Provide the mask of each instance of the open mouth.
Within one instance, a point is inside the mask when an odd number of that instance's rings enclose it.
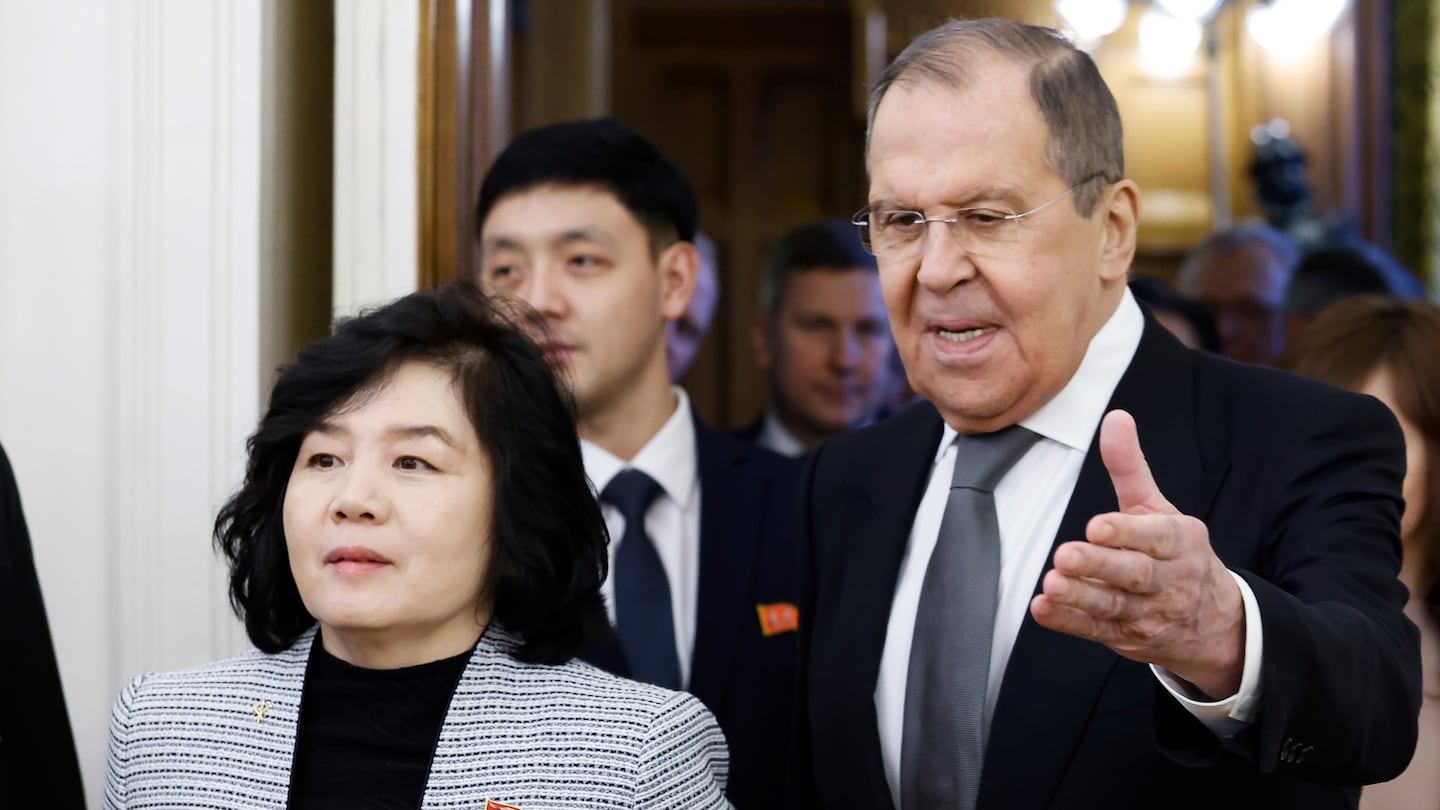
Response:
[[[966,343],[979,338],[990,332],[994,331],[995,327],[978,327],[962,330],[951,330],[943,328],[937,328],[937,333],[941,339],[954,343]]]

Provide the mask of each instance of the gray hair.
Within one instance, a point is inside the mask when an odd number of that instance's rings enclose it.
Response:
[[[1186,257],[1178,273],[1179,286],[1183,293],[1193,289],[1197,275],[1212,259],[1252,246],[1257,246],[1268,250],[1279,259],[1288,274],[1295,268],[1301,257],[1301,248],[1292,238],[1267,223],[1256,221],[1244,223],[1233,228],[1215,232],[1200,242]]]
[[[974,60],[983,56],[1002,56],[1029,70],[1030,93],[1047,126],[1047,164],[1070,186],[1079,186],[1074,195],[1074,204],[1080,215],[1089,216],[1100,198],[1101,189],[1085,181],[1099,177],[1112,184],[1124,178],[1123,135],[1117,104],[1090,56],[1077,48],[1057,30],[996,18],[950,21],[917,37],[884,71],[870,94],[867,117],[867,156],[877,108],[891,86],[935,82],[963,90],[973,81]]]

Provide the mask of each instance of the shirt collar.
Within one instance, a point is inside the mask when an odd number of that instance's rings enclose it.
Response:
[[[763,447],[781,455],[794,458],[803,457],[808,451],[805,445],[786,428],[772,409],[766,409],[763,419],[761,430],[757,442]]]
[[[584,466],[598,495],[621,470],[632,468],[642,471],[658,482],[666,495],[685,508],[694,493],[697,474],[696,433],[690,403],[684,389],[672,387],[677,402],[672,415],[628,463],[599,445],[582,438],[581,445]]]
[[[1137,350],[1144,327],[1144,318],[1138,305],[1127,286],[1116,310],[1091,340],[1081,363],[1072,377],[1061,391],[1034,413],[1020,422],[1022,426],[1046,438],[1081,452],[1087,452],[1115,389]],[[937,460],[951,445],[959,433],[946,423],[936,456]]]

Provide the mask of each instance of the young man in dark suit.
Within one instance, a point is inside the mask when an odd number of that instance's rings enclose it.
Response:
[[[1403,446],[1395,422],[1377,401],[1186,349],[1143,313],[1124,285],[1135,247],[1140,192],[1124,175],[1117,106],[1090,58],[1052,31],[1002,20],[951,22],[918,38],[885,72],[872,95],[868,143],[869,207],[856,219],[876,256],[892,330],[911,382],[926,401],[872,428],[839,438],[817,450],[802,482],[802,532],[808,556],[802,649],[800,799],[830,808],[1353,808],[1362,784],[1390,779],[1404,768],[1415,746],[1420,671],[1416,630],[1402,614],[1406,590],[1397,582]]]
[[[497,159],[482,184],[478,205],[480,288],[527,304],[535,336],[548,357],[568,375],[574,395],[586,469],[599,494],[612,537],[611,574],[604,588],[619,644],[591,652],[590,661],[623,675],[689,691],[706,703],[723,728],[732,752],[729,797],[738,807],[762,806],[781,793],[788,774],[787,718],[792,715],[799,570],[795,525],[797,465],[709,427],[694,417],[685,391],[672,385],[666,369],[666,324],[682,314],[696,284],[696,205],[692,188],[676,167],[645,139],[616,121],[595,120],[559,124],[521,134]]]

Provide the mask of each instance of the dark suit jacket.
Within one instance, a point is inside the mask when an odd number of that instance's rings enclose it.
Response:
[[[1028,614],[1018,635],[996,703],[979,796],[979,808],[1323,808],[1355,806],[1358,784],[1388,779],[1404,769],[1415,744],[1419,694],[1418,633],[1401,612],[1407,593],[1398,582],[1403,441],[1391,414],[1377,401],[1273,371],[1186,350],[1148,318],[1137,354],[1109,403],[1132,412],[1159,488],[1180,511],[1206,521],[1216,553],[1253,588],[1263,621],[1262,709],[1252,726],[1224,745],[1173,700],[1145,665],[1123,659],[1101,645],[1041,628]],[[873,697],[892,597],[909,533],[943,429],[935,407],[923,402],[887,422],[822,447],[802,479],[802,534],[808,556],[803,616],[798,778],[800,803],[836,807],[892,807],[882,764]],[[1099,453],[1097,432],[1054,542],[1082,539],[1088,518],[1118,507]]]
[[[754,443],[758,442],[760,436],[763,430],[765,416],[763,412],[751,422],[739,428],[729,431],[731,435],[743,441]]]
[[[796,523],[799,462],[779,456],[695,421],[701,498],[699,587],[696,631],[689,689],[714,714],[726,736],[732,758],[727,796],[740,809],[771,806],[784,794],[790,777],[789,719],[794,715],[796,632],[764,635],[758,606],[800,602],[800,564]],[[585,660],[626,677],[630,672],[617,643],[585,651]]]
[[[84,808],[84,799],[79,768],[44,609],[14,475],[4,451],[0,447],[0,808],[28,808],[33,807]]]

